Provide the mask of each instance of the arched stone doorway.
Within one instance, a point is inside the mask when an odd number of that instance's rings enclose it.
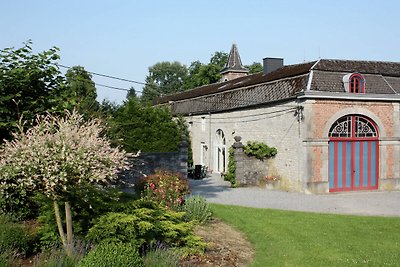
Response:
[[[226,171],[226,142],[225,138],[224,133],[221,129],[216,130],[215,149],[215,171],[221,173]]]
[[[378,188],[379,165],[379,137],[376,123],[364,115],[352,114],[339,118],[331,127],[329,131],[329,192],[362,190],[372,190]]]

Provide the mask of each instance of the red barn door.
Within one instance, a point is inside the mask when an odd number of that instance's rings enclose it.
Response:
[[[329,192],[361,190],[372,190],[378,188],[379,162],[379,148],[378,133],[376,125],[371,119],[361,115],[348,115],[337,120],[332,126],[329,133],[330,140],[329,143]]]

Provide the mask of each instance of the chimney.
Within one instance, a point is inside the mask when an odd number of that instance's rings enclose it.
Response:
[[[263,73],[266,74],[270,73],[278,69],[283,67],[283,58],[268,58],[268,57],[263,59]]]

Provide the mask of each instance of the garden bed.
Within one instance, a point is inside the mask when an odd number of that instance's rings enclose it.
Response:
[[[204,254],[200,256],[193,256],[182,262],[182,266],[248,266],[252,259],[253,258],[254,250],[251,244],[242,233],[218,219],[216,219],[206,225],[198,226],[195,231],[196,235],[203,237],[204,239],[209,245]]]

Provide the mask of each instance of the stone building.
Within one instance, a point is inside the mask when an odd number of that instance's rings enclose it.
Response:
[[[158,99],[157,104],[169,104],[174,114],[183,114],[186,118],[191,134],[194,163],[207,166],[210,171],[225,172],[227,167],[227,150],[234,142],[234,136],[241,136],[243,144],[247,141],[262,141],[277,148],[278,154],[269,164],[269,173],[280,177],[292,190],[319,193],[344,191],[400,189],[400,120],[399,116],[400,90],[400,63],[386,62],[320,59],[312,62],[283,66],[283,59],[271,58],[264,58],[264,72],[248,75],[240,60],[237,48],[233,45],[227,65],[224,69],[222,82],[204,86]]]

